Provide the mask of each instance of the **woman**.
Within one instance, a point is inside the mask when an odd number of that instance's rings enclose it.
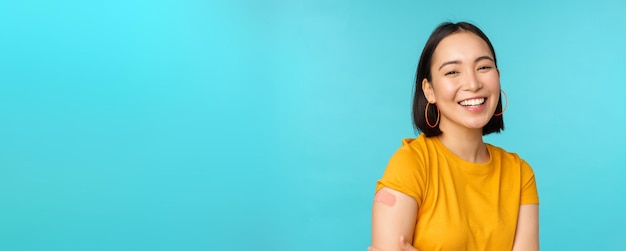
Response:
[[[413,122],[421,133],[416,139],[404,139],[401,146],[391,158],[383,176],[377,183],[372,219],[372,250],[392,251],[397,250],[538,250],[538,197],[533,170],[523,159],[498,147],[483,142],[483,135],[503,130],[502,105],[500,83],[495,52],[490,41],[480,29],[469,23],[442,23],[433,31],[424,48],[418,65],[413,107]]]

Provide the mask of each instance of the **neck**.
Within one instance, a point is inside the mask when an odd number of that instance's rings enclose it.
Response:
[[[489,153],[482,137],[482,129],[469,129],[465,128],[460,130],[453,128],[441,128],[443,133],[438,136],[443,145],[460,158],[470,162],[479,163],[483,163],[488,162],[490,158]]]

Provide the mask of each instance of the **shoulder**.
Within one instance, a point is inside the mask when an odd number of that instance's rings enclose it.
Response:
[[[403,139],[400,147],[396,151],[391,158],[391,161],[397,162],[401,162],[409,164],[414,164],[426,161],[428,154],[428,152],[431,147],[429,143],[430,139],[429,139],[422,134],[415,138],[407,138]]]
[[[415,155],[422,155],[426,154],[429,150],[433,150],[434,146],[434,139],[426,137],[424,134],[420,134],[417,138],[406,138],[402,140],[402,144],[399,149],[401,151],[405,151],[411,153]]]
[[[515,152],[510,152],[500,147],[489,144],[487,144],[489,148],[490,154],[492,154],[492,158],[496,159],[503,166],[519,167],[522,171],[527,172],[533,172],[531,167],[526,160],[521,157]]]
[[[383,176],[377,183],[377,191],[385,187],[387,187],[410,196],[414,198],[419,203],[422,199],[422,195],[427,183],[428,172],[426,167],[428,162],[427,157],[428,145],[427,140],[422,134],[416,138],[403,139],[401,145],[391,157],[385,169]]]
[[[500,159],[504,162],[519,162],[517,163],[525,162],[525,160],[521,158],[518,154],[514,152],[510,152],[501,147],[489,144],[487,144],[490,152],[493,156]]]

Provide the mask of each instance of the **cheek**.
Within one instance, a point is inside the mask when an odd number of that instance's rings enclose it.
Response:
[[[483,76],[482,80],[483,84],[489,86],[489,87],[498,86],[499,88],[500,83],[499,74],[498,76],[497,72],[492,72],[494,73],[487,74]]]
[[[439,99],[454,99],[458,90],[458,85],[452,81],[443,81],[438,85],[436,86],[434,92],[435,92],[435,96]]]

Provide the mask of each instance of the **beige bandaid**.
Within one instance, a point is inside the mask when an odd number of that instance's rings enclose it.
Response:
[[[391,207],[395,205],[396,201],[396,199],[395,195],[394,195],[389,192],[385,190],[379,190],[375,195],[374,201],[377,202],[378,202]]]

